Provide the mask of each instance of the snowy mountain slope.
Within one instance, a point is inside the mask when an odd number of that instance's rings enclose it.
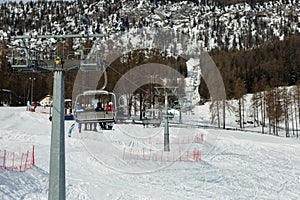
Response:
[[[64,2],[29,2],[13,4],[8,2],[0,4],[1,10],[1,21],[4,26],[0,31],[2,39],[9,35],[20,34],[32,35],[41,34],[80,34],[103,33],[108,35],[119,32],[135,28],[148,27],[152,27],[169,28],[181,31],[197,41],[201,41],[203,47],[208,50],[215,48],[236,48],[238,49],[255,47],[266,42],[271,42],[277,39],[283,39],[291,34],[300,34],[299,19],[299,2],[289,1],[270,1],[255,4],[252,9],[248,3],[243,3],[224,6],[219,5],[201,4],[198,5],[189,1],[182,1],[177,3],[171,2],[164,3],[159,1],[155,3],[147,1],[116,1],[114,4],[106,1],[100,1],[89,4],[84,1],[80,2]],[[31,39],[30,46],[41,49],[47,45],[51,48],[51,44],[41,40]],[[76,40],[73,48],[77,49],[79,44]]]
[[[300,171],[299,141],[297,140],[245,132],[207,129],[192,129],[205,135],[203,143],[193,144],[202,149],[203,154],[201,162],[185,162],[165,163],[143,160],[123,160],[111,150],[111,147],[135,147],[148,144],[135,138],[134,146],[128,141],[128,134],[138,134],[142,136],[149,134],[155,134],[160,138],[161,128],[143,128],[139,125],[132,125],[116,124],[115,131],[102,131],[94,132],[88,131],[80,133],[76,129],[71,138],[66,137],[66,189],[67,199],[255,199],[297,199],[300,195],[299,191]],[[47,199],[50,134],[50,123],[45,114],[26,112],[24,107],[16,108],[6,108],[0,107],[0,114],[0,138],[1,148],[14,150],[20,143],[25,150],[27,145],[35,144],[36,148],[36,164],[34,168],[21,173],[0,170],[0,199]],[[162,165],[166,165],[163,169],[149,173],[133,174],[119,171],[125,166],[130,169]],[[170,130],[171,137],[187,136],[191,134],[189,128],[182,128],[178,131]],[[196,112],[194,116],[185,116],[199,119],[201,113]],[[66,125],[66,131],[72,122],[68,121]],[[106,158],[98,157],[102,154],[106,154]],[[120,170],[111,170],[112,166],[116,167]],[[109,168],[102,163],[110,163]]]

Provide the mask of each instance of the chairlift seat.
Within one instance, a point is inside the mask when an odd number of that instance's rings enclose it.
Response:
[[[80,109],[75,109],[74,114],[75,120],[79,123],[98,122],[115,122],[117,112],[116,108],[112,110],[103,110],[97,111],[93,109],[84,109],[86,110]],[[90,97],[95,97],[95,95],[110,95],[112,96],[114,101],[114,105],[116,105],[116,97],[114,93],[103,90],[88,90],[76,96],[75,105],[79,105],[79,102],[81,102],[81,98]]]
[[[96,63],[81,63],[80,68],[80,70],[85,71],[100,71],[100,65]]]
[[[145,126],[152,125],[155,127],[159,127],[161,123],[161,119],[159,118],[144,118],[142,119],[142,123],[144,126],[147,125]]]
[[[143,118],[142,121],[143,124],[160,124],[161,123],[161,119],[157,118]]]
[[[167,114],[163,113],[162,116],[164,118],[174,118],[174,114],[173,113],[169,113]]]
[[[16,69],[23,68],[21,69],[28,68],[28,65],[12,65],[10,66],[14,69]]]
[[[114,122],[115,120],[115,111],[78,111],[76,112],[75,113],[75,118],[77,122],[87,123],[90,122]]]

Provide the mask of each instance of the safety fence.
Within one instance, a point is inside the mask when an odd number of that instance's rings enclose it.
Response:
[[[199,143],[203,141],[204,141],[204,135],[202,134],[198,134],[200,135],[190,136],[181,136],[174,138],[170,138],[170,143],[173,144],[184,144]],[[149,138],[149,144],[164,144],[164,142],[162,138]]]
[[[34,146],[32,146],[32,150],[30,151],[29,149],[28,151],[24,153],[18,152],[10,152],[6,150],[0,150],[0,170],[17,171],[22,172],[28,169],[33,168],[35,164],[34,155]]]
[[[137,150],[135,149],[128,149],[124,148],[123,155],[123,160],[146,160],[155,161],[168,162],[189,161],[200,161],[201,159],[201,152],[200,150],[195,148],[195,149],[191,151],[187,150],[182,151],[184,150],[179,149],[171,151],[155,151],[151,149],[145,149],[145,148]]]

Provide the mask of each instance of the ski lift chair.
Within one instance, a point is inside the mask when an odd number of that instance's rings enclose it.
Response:
[[[75,108],[74,114],[76,122],[81,123],[103,123],[107,126],[103,129],[112,129],[113,125],[113,124],[116,120],[116,107],[112,110],[102,110],[96,111],[95,108],[89,109],[77,109]],[[116,97],[114,93],[103,90],[90,90],[82,93],[77,96],[75,101],[75,105],[81,105],[82,102],[86,99],[92,99],[96,97],[94,96],[100,96],[107,95],[111,97],[110,99],[113,101],[114,106],[116,106]]]

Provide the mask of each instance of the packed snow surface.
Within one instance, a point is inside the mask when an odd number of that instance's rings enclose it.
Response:
[[[77,126],[74,130],[71,137],[66,136],[65,140],[66,160],[66,193],[67,199],[126,199],[130,200],[135,199],[244,199],[298,199],[300,195],[300,141],[294,138],[277,137],[255,133],[214,129],[191,128],[186,126],[178,127],[170,127],[170,138],[184,138],[192,135],[203,134],[205,138],[203,142],[179,146],[185,151],[191,151],[195,148],[199,148],[202,154],[201,161],[195,161],[161,162],[152,160],[126,159],[122,157],[123,149],[147,149],[150,145],[153,150],[159,150],[161,144],[150,144],[149,138],[163,138],[163,127],[155,128],[151,126],[143,128],[140,124],[119,124],[115,125],[114,130],[110,131],[102,130],[78,132]],[[24,172],[15,172],[0,170],[0,199],[6,200],[15,199],[48,199],[48,191],[49,162],[50,148],[51,124],[46,114],[42,114],[39,109],[35,113],[26,111],[24,107],[12,108],[0,107],[0,150],[17,151],[21,149],[30,149],[31,145],[35,145],[35,167]],[[184,114],[185,119],[191,118],[200,119],[201,107],[198,107],[199,113],[192,115]],[[65,128],[67,132],[73,121],[65,121]],[[178,144],[171,144],[171,152],[178,150]]]

